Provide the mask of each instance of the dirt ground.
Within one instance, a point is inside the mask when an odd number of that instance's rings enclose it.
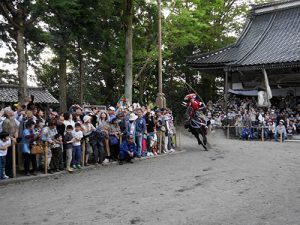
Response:
[[[35,224],[39,225],[68,224],[160,224],[165,225],[169,224],[222,225],[232,224],[237,225],[300,225],[300,143],[284,143],[231,140],[226,140],[221,133],[216,132],[209,139],[211,149],[206,153],[189,134],[183,134],[181,140],[182,152],[162,157],[153,158],[146,160],[136,160],[134,164],[100,166],[72,174],[65,174],[24,182],[5,185],[0,185],[0,224],[6,225],[13,224]]]

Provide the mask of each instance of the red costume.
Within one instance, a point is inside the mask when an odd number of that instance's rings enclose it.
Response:
[[[203,105],[202,102],[201,102],[197,100],[196,99],[196,94],[192,93],[193,94],[187,94],[189,95],[185,96],[184,100],[188,100],[189,102],[188,101],[187,106],[191,106],[192,107],[194,111],[198,111]]]

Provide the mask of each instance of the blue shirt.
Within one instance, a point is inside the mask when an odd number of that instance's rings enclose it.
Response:
[[[136,121],[136,125],[135,129],[136,133],[143,133],[141,134],[145,133],[146,129],[146,122],[144,118],[143,117],[139,117]]]
[[[31,141],[31,139],[30,138],[26,138],[26,136],[33,135],[33,131],[29,131],[28,129],[24,129],[23,132],[23,136],[21,137],[23,137],[21,141],[22,148],[21,148],[23,153],[26,153],[30,154],[30,149],[29,145]]]

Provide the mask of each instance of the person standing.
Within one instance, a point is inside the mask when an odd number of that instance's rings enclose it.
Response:
[[[146,122],[143,116],[143,112],[140,108],[136,110],[136,111],[138,118],[136,119],[135,136],[136,137],[135,140],[137,144],[137,157],[140,158],[142,153],[142,143],[144,134],[148,133],[147,132],[146,127]]]
[[[73,169],[71,168],[72,156],[72,144],[73,134],[72,136],[73,129],[72,125],[67,125],[66,130],[66,132],[64,136],[64,141],[66,153],[66,170],[69,172],[73,172]]]
[[[75,124],[75,129],[73,132],[72,156],[73,166],[74,169],[79,169],[81,168],[80,164],[81,156],[81,139],[83,138],[83,134],[80,122]]]
[[[8,133],[11,139],[15,139],[18,138],[18,125],[14,117],[14,113],[11,108],[7,108],[4,110],[4,114],[6,118],[3,122],[2,125],[2,129],[3,131]],[[7,148],[6,163],[5,170],[7,176],[12,177],[12,146],[11,146]]]
[[[23,135],[21,143],[22,143],[22,151],[24,159],[24,172],[26,176],[30,176],[29,170],[30,166],[30,161],[32,164],[32,175],[36,175],[37,165],[36,159],[36,155],[31,154],[31,146],[34,142],[35,138],[34,133],[34,129],[35,123],[31,121],[28,121],[25,126],[27,128],[23,130]]]
[[[8,147],[12,146],[11,145],[11,140],[8,133],[6,132],[1,132],[0,135],[0,180],[6,179],[10,178],[5,174],[5,170],[6,156]]]

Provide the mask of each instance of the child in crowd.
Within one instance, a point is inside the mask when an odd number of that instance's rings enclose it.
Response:
[[[73,172],[73,169],[71,168],[72,156],[72,142],[73,136],[72,134],[73,130],[73,126],[71,125],[67,125],[66,130],[66,132],[64,136],[64,141],[66,152],[66,170],[69,172]]]
[[[6,132],[1,132],[0,135],[0,180],[6,179],[10,178],[5,174],[5,167],[7,151],[8,147],[12,146],[11,145],[11,140],[8,133]]]
[[[59,172],[59,165],[62,155],[62,146],[63,142],[62,141],[62,137],[61,135],[57,133],[54,137],[54,141],[52,145],[51,152],[52,150],[52,156],[50,164],[51,170],[54,172]]]
[[[83,137],[83,133],[81,129],[81,125],[80,123],[76,123],[75,125],[75,129],[73,132],[73,138],[71,142],[72,142],[72,154],[73,168],[76,169],[76,168],[79,169],[81,168],[80,164],[81,156],[81,140]]]

